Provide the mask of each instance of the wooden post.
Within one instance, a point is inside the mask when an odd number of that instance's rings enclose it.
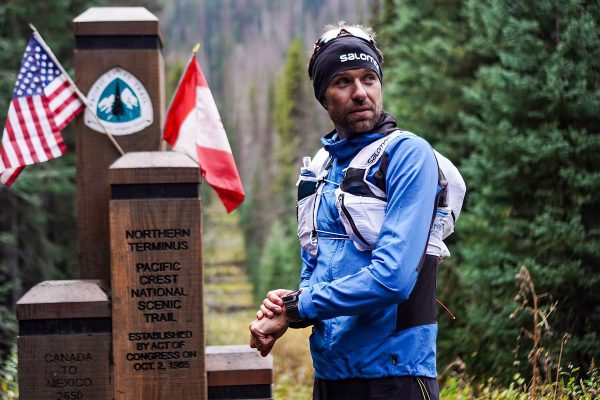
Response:
[[[273,365],[272,355],[262,358],[258,352],[247,345],[235,345],[231,346],[206,346],[206,364],[208,384],[208,400],[251,399],[272,399]]]
[[[201,251],[201,202],[199,196],[200,171],[196,163],[182,153],[170,152],[142,152],[125,154],[110,167],[109,177],[111,185],[110,226],[112,265],[113,352],[115,373],[115,399],[157,400],[162,399],[194,400],[206,398],[206,375],[204,361],[203,298],[203,275]]]
[[[109,400],[113,398],[112,376],[110,367],[111,345],[111,334],[110,305],[105,284],[100,281],[86,280],[73,281],[45,281],[32,288],[17,303],[17,317],[19,321],[18,356],[19,390],[21,400],[62,399]]]
[[[159,150],[165,105],[164,90],[164,60],[161,52],[162,38],[158,18],[142,7],[92,7],[74,19],[76,46],[74,61],[77,85],[88,98],[90,106],[76,122],[79,264],[80,278],[103,279],[109,282],[110,270],[108,211],[110,192],[108,180],[108,167],[121,155],[107,137],[105,130],[112,134],[125,152]]]

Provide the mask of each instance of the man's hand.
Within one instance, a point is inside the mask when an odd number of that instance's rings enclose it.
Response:
[[[273,318],[266,318],[259,320],[258,319],[252,322],[249,327],[251,334],[250,347],[257,348],[260,352],[261,356],[266,357],[272,349],[276,340],[282,336],[288,330],[288,325],[285,314],[279,315]]]
[[[267,299],[264,299],[256,315],[257,319],[260,320],[265,316],[272,319],[275,315],[281,315],[284,311],[284,304],[282,298],[288,293],[293,292],[293,290],[281,289],[278,289],[267,292]]]

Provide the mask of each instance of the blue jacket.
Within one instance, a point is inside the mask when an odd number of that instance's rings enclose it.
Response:
[[[318,253],[315,257],[302,250],[301,294],[299,300],[299,313],[301,317],[316,320],[310,340],[311,350],[316,377],[331,380],[350,378],[374,378],[390,376],[436,376],[436,346],[437,322],[396,330],[398,304],[409,298],[418,277],[417,267],[422,259],[428,238],[438,186],[438,167],[432,148],[426,141],[416,136],[395,138],[387,147],[388,161],[385,179],[388,204],[385,219],[375,249],[371,252],[361,252],[348,240],[337,240],[335,235],[319,234]],[[359,150],[375,140],[382,138],[382,134],[370,133],[344,140],[337,140],[336,134],[321,139],[333,162],[324,189],[317,217],[318,230],[340,234],[345,234],[335,203],[334,191],[343,178],[344,170]],[[371,179],[380,167],[376,166],[370,173]]]

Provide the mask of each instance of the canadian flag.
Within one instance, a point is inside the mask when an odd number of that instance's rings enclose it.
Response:
[[[208,183],[214,188],[228,212],[232,211],[244,201],[245,194],[226,134],[214,100],[209,88],[205,77],[198,63],[194,54],[175,93],[172,103],[168,111],[164,130],[163,139],[169,143],[173,150],[185,153],[199,163],[202,174]]]

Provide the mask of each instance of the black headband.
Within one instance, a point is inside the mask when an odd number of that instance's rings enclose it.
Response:
[[[373,70],[378,76],[380,81],[383,82],[383,74],[381,68],[381,58],[373,45],[362,39],[352,36],[341,36],[326,44],[317,54],[314,60],[309,66],[309,75],[313,81],[314,94],[319,102],[323,103],[325,92],[332,79],[335,75],[344,71],[352,69],[365,68]]]

